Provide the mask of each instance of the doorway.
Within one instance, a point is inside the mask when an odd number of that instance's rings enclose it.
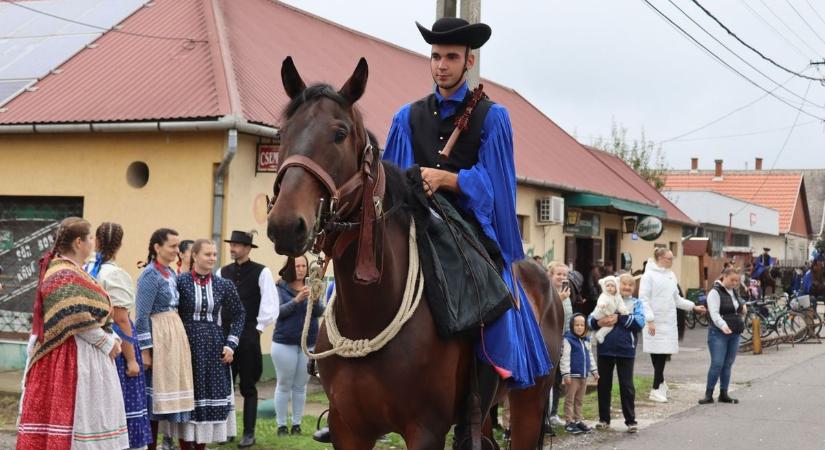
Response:
[[[618,271],[621,268],[618,257],[619,253],[619,231],[614,229],[605,229],[604,254],[604,264],[611,263],[614,271]]]

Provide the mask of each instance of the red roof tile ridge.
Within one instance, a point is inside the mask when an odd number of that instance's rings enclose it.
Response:
[[[222,9],[219,0],[202,0],[209,17],[206,18],[207,32],[217,40],[210,47],[210,52],[212,56],[213,74],[215,83],[215,87],[219,100],[220,109],[234,115],[242,115],[242,108],[239,90],[235,74],[234,65]]]

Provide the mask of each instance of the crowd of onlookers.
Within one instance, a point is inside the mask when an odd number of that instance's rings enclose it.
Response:
[[[300,433],[307,385],[306,357],[299,346],[307,305],[307,258],[288,258],[276,283],[267,267],[250,261],[253,234],[235,231],[228,241],[234,262],[221,268],[216,267],[218,244],[208,239],[182,240],[176,231],[167,227],[156,230],[149,239],[147,258],[138,264],[142,271],[135,284],[116,259],[126,234],[120,224],[105,222],[94,230],[88,221],[73,216],[60,222],[54,246],[41,260],[18,429],[17,449],[75,448],[89,450],[157,449],[159,435],[176,440],[181,450],[204,449],[206,444],[231,441],[238,433],[235,410],[234,378],[240,374],[240,388],[244,401],[242,448],[253,446],[257,399],[255,384],[261,376],[260,332],[277,321],[271,353],[277,376],[275,403],[279,436]],[[323,306],[314,305],[307,345],[313,347]],[[290,401],[292,405],[291,428],[288,423]]]

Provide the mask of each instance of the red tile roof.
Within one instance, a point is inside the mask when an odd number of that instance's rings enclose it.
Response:
[[[779,228],[781,233],[786,233],[790,231],[795,210],[804,191],[803,177],[801,173],[739,172],[724,172],[721,180],[714,181],[714,171],[701,171],[696,173],[680,172],[672,172],[667,174],[664,190],[712,191],[766,207],[776,209],[779,213]],[[806,212],[805,219],[809,224],[810,220]],[[808,223],[806,228],[811,229]]]
[[[277,128],[281,110],[287,101],[279,77],[281,61],[291,55],[305,80],[342,84],[351,73],[359,57],[365,56],[371,65],[367,92],[359,103],[368,126],[383,140],[388,130],[393,115],[401,105],[432,90],[427,57],[339,25],[284,4],[267,0],[237,0],[156,0],[122,22],[121,31],[159,36],[187,37],[201,42],[149,38],[109,31],[95,42],[95,47],[82,51],[62,66],[59,74],[48,75],[37,84],[37,91],[23,93],[5,105],[5,111],[0,113],[0,124],[56,123],[210,119],[234,113],[252,122]],[[591,192],[652,205],[670,203],[640,186],[636,173],[617,172],[599,156],[585,148],[514,90],[483,79],[489,97],[508,108],[514,128],[516,169],[521,180],[572,191]],[[677,210],[665,208],[675,221],[690,221]]]

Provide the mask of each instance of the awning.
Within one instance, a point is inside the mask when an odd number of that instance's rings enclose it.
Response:
[[[565,196],[565,206],[571,207],[592,208],[612,208],[621,211],[666,219],[667,215],[664,210],[653,206],[637,202],[610,197],[596,194],[580,193],[576,193]]]

